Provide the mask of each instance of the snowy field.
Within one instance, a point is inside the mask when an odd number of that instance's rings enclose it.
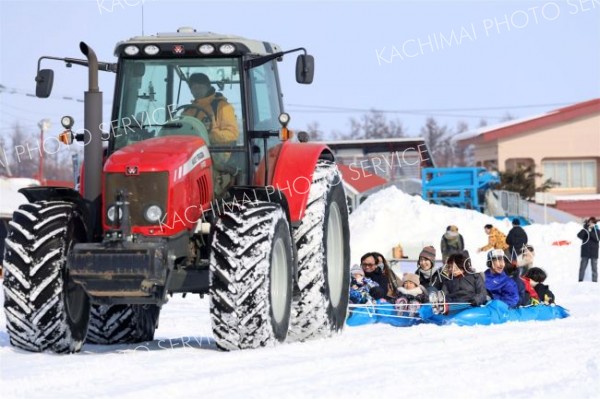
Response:
[[[206,298],[175,296],[163,309],[155,341],[143,344],[111,346],[85,345],[81,354],[63,355],[29,353],[11,348],[6,331],[4,313],[0,314],[0,394],[1,398],[66,397],[138,398],[143,397],[223,397],[244,398],[267,397],[380,398],[384,396],[439,398],[600,398],[600,285],[591,283],[588,269],[587,282],[577,283],[580,242],[576,237],[580,224],[529,225],[526,230],[536,250],[535,266],[544,267],[549,275],[547,282],[556,295],[558,303],[570,310],[572,316],[563,320],[469,327],[421,325],[407,328],[378,325],[349,328],[333,339],[291,344],[251,351],[225,353],[217,351],[212,339]],[[392,246],[401,242],[410,258],[416,257],[421,246],[432,244],[439,250],[439,241],[448,224],[457,224],[478,270],[484,270],[484,254],[476,255],[474,250],[487,242],[482,225],[491,222],[505,232],[510,228],[509,221],[498,222],[478,213],[435,206],[391,188],[370,197],[351,217],[352,261],[357,264],[362,253],[375,250],[390,256]],[[551,243],[570,240],[572,245],[556,246]]]

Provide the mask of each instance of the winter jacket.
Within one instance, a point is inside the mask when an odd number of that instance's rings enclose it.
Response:
[[[402,297],[406,299],[409,303],[416,300],[421,303],[427,303],[429,300],[427,290],[424,286],[421,285],[412,289],[407,289],[402,286],[398,288],[398,298]]]
[[[378,287],[373,287],[370,291],[371,296],[376,300],[386,298],[388,290],[387,288],[389,285],[389,281],[384,273],[381,268],[377,267],[373,272],[365,272],[365,277],[369,278],[378,284]]]
[[[388,283],[386,295],[389,299],[397,297],[397,289],[402,286],[402,279],[397,276],[391,268],[386,266],[387,274],[385,269],[384,274],[387,278],[389,283]]]
[[[436,291],[441,289],[443,280],[439,269],[435,270],[432,268],[426,271],[419,268],[414,272],[419,276],[420,284],[427,288],[433,287]]]
[[[357,280],[352,277],[350,287],[350,295],[349,293],[350,302],[356,304],[363,304],[368,302],[372,299],[370,293],[372,288],[378,287],[378,284],[372,280],[368,278],[364,278],[360,283],[356,281]]]
[[[483,279],[479,273],[475,273],[473,274],[465,274],[462,276],[444,280],[442,285],[442,289],[448,302],[470,303],[474,306],[484,305],[487,301],[486,297],[487,295]]]
[[[491,298],[503,301],[511,308],[517,307],[519,303],[519,294],[517,286],[514,280],[504,272],[497,274],[493,273],[491,269],[489,269],[484,272],[485,286]]]
[[[212,94],[202,98],[196,99],[188,109],[182,115],[193,116],[202,121],[207,129],[212,144],[228,144],[236,141],[239,136],[239,131],[234,109],[232,105],[228,103],[226,98],[221,94],[215,92],[213,87]],[[216,112],[214,111],[215,107],[216,103]]]
[[[521,277],[521,281],[522,280],[525,287],[526,292],[528,293],[531,299],[539,302],[540,301],[538,293],[536,291],[532,285],[530,279],[526,277]]]
[[[584,258],[598,259],[599,254],[600,230],[596,227],[591,228],[587,228],[587,225],[584,225],[584,228],[579,232],[577,236],[582,240],[581,251],[581,257]]]
[[[550,287],[541,283],[538,283],[534,288],[539,298],[540,302],[543,302],[547,304],[554,304],[555,302],[555,297],[551,290],[548,288]]]
[[[493,249],[500,249],[505,250],[509,247],[506,243],[506,236],[496,228],[492,227],[488,237],[488,244],[480,248],[481,251],[487,251]]]
[[[506,243],[508,246],[509,253],[509,257],[511,261],[516,261],[518,256],[522,253],[523,248],[527,245],[528,241],[528,237],[524,229],[520,226],[514,226],[509,232],[506,238]]]
[[[519,297],[519,301],[517,306],[527,306],[531,304],[531,296],[527,291],[523,280],[520,276],[518,268],[511,265],[507,265],[504,271],[509,277],[513,279],[517,287]]]
[[[461,234],[454,232],[447,231],[442,237],[441,242],[442,260],[443,258],[444,263],[451,254],[460,253],[464,250],[464,240]]]

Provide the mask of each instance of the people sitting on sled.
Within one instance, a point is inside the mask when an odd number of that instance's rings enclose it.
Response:
[[[402,285],[398,289],[397,299],[395,301],[397,311],[399,315],[413,317],[417,314],[421,304],[428,302],[428,293],[426,288],[420,284],[419,277],[413,273],[405,273],[402,280]]]
[[[378,287],[372,289],[371,295],[376,299],[384,299],[392,302],[395,298],[395,293],[388,277],[386,274],[385,265],[379,258],[378,254],[373,252],[368,252],[361,257],[361,266],[367,278],[369,278],[378,284]]]
[[[442,277],[440,274],[440,270],[434,268],[436,253],[434,246],[425,246],[422,250],[419,256],[417,264],[418,268],[415,272],[419,278],[420,284],[427,288],[429,292],[441,289],[442,283]]]
[[[519,301],[517,306],[527,306],[533,304],[537,304],[535,298],[533,300],[530,294],[526,288],[525,282],[523,280],[520,276],[520,272],[518,267],[515,263],[506,261],[507,259],[505,258],[505,266],[504,271],[508,276],[512,278],[515,283],[517,287],[519,297]]]
[[[350,303],[355,304],[365,304],[375,302],[373,301],[382,297],[376,298],[381,291],[373,288],[379,288],[379,285],[371,279],[365,277],[365,274],[362,268],[358,265],[353,265],[350,270],[351,276],[351,280],[349,298]],[[372,294],[372,291],[375,295],[375,298]]]
[[[484,282],[482,276],[473,269],[469,255],[466,250],[461,253],[451,254],[447,261],[448,269],[451,273],[451,278],[443,280],[442,288],[446,301],[451,304],[456,304],[457,306],[449,305],[450,312],[454,309],[458,310],[470,306],[479,306],[487,303],[487,295]]]
[[[525,285],[529,284],[534,290],[540,303],[549,304],[555,304],[555,296],[550,289],[548,285],[543,284],[547,277],[546,272],[542,269],[538,267],[531,267],[526,273],[523,278],[526,282]]]
[[[382,270],[388,281],[386,296],[388,300],[392,301],[396,298],[398,286],[399,288],[402,284],[402,279],[398,277],[391,267],[388,263],[385,257],[380,253],[376,252],[372,252],[377,262],[377,266]]]
[[[506,263],[510,263],[506,257],[502,249],[495,249],[488,252],[486,264],[488,268],[483,274],[485,281],[485,287],[491,299],[500,300],[506,303],[510,308],[514,308],[518,306],[520,298],[517,286],[514,280],[504,272],[504,270]]]

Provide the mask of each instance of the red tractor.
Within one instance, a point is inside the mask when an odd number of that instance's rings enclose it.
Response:
[[[217,348],[227,350],[254,348],[282,342],[328,336],[344,327],[347,309],[349,278],[349,232],[345,194],[332,152],[324,144],[290,141],[289,116],[284,113],[276,64],[285,54],[301,50],[296,63],[296,82],[307,84],[313,82],[314,60],[303,48],[283,52],[272,43],[181,28],[178,32],[133,38],[116,45],[117,63],[99,63],[93,50],[82,42],[79,46],[86,59],[41,57],[38,66],[36,96],[49,97],[53,81],[53,70],[39,68],[45,58],[88,67],[89,87],[85,94],[85,115],[83,132],[71,130],[74,121],[68,116],[61,120],[66,130],[60,137],[66,143],[83,141],[85,159],[77,190],[55,187],[34,187],[20,190],[30,202],[15,212],[9,226],[5,252],[4,305],[10,344],[29,351],[78,352],[85,342],[101,344],[134,343],[153,339],[162,306],[172,293],[210,294],[210,315]],[[102,124],[102,94],[98,87],[98,70],[117,73],[111,124]],[[203,107],[192,96],[192,81],[201,74],[217,101]],[[229,134],[219,135],[217,131],[229,122]]]

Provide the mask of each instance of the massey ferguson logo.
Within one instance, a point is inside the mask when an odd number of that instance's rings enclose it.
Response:
[[[173,48],[173,54],[180,55],[184,54],[185,53],[185,49],[183,45],[174,45]]]
[[[130,176],[134,175],[138,175],[139,174],[138,167],[136,166],[127,166],[126,169],[126,175]]]

